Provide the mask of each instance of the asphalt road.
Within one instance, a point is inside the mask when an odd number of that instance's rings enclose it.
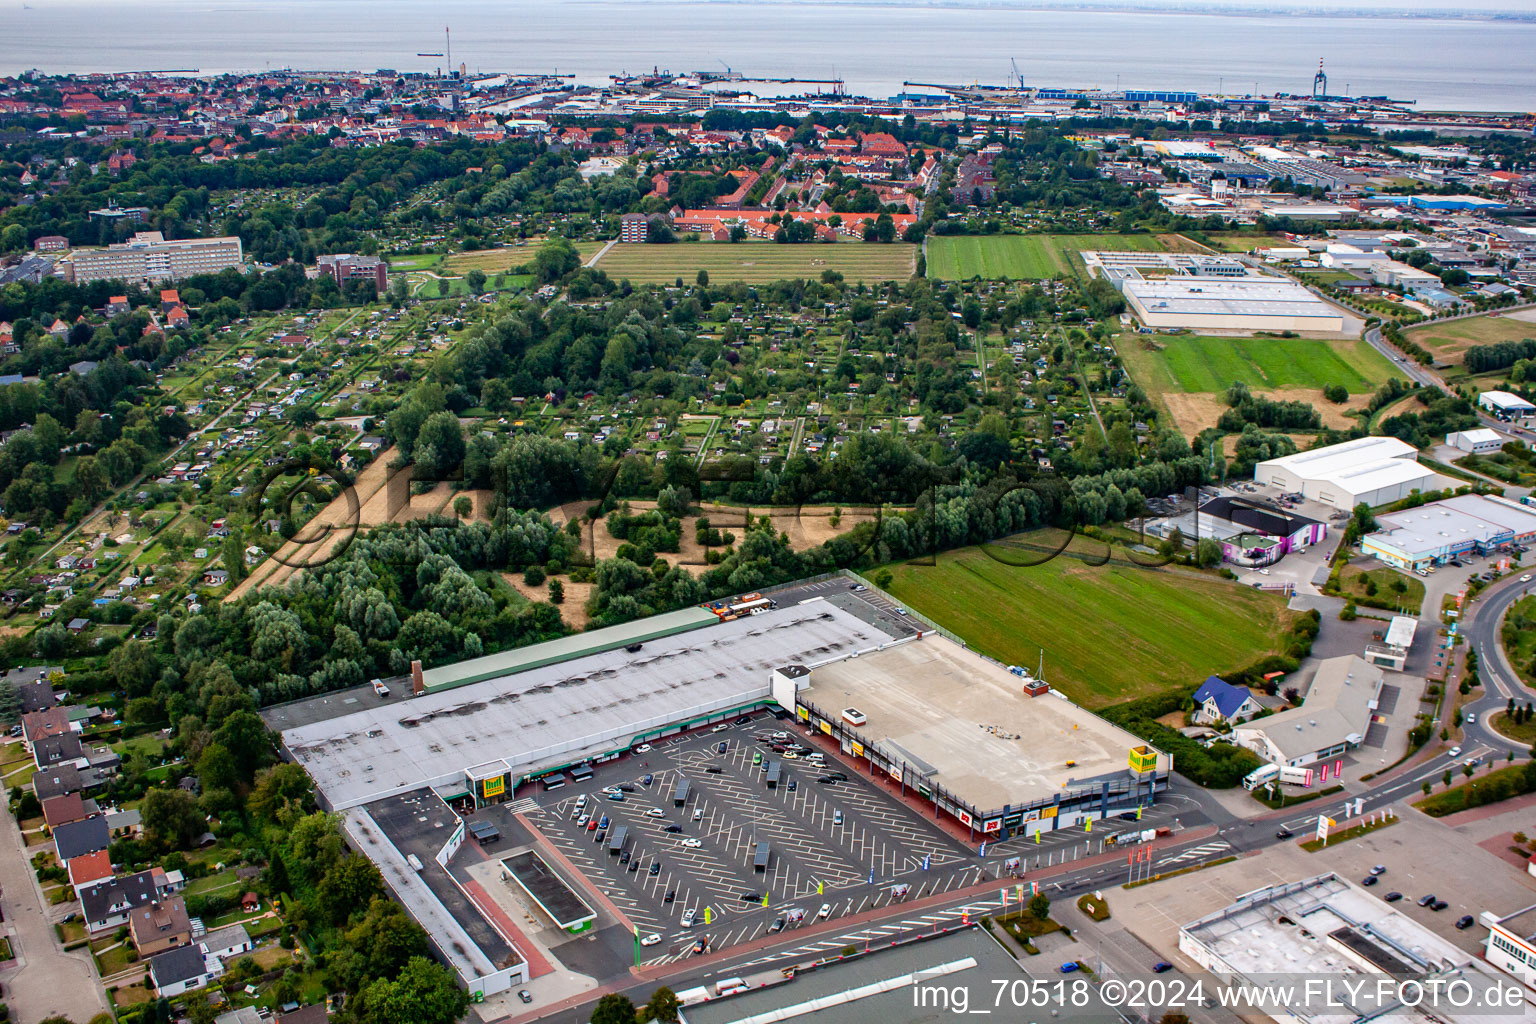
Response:
[[[1505,708],[1510,697],[1520,704],[1536,700],[1536,693],[1524,685],[1505,657],[1499,640],[1503,618],[1508,610],[1517,600],[1536,590],[1536,574],[1524,573],[1492,585],[1481,593],[1472,605],[1473,613],[1463,630],[1468,643],[1477,654],[1479,672],[1484,684],[1484,695],[1463,708],[1477,715],[1477,722],[1463,724],[1464,744],[1474,743],[1488,746],[1501,752],[1513,750],[1518,756],[1527,753],[1525,746],[1508,740],[1486,727],[1490,715]]]

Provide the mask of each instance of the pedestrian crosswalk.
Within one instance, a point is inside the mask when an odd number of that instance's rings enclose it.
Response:
[[[1158,859],[1157,866],[1162,867],[1184,863],[1205,858],[1231,849],[1230,844],[1223,840],[1217,840],[1192,847],[1171,856]]]

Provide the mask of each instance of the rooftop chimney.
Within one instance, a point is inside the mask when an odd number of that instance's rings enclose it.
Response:
[[[412,660],[411,667],[412,690],[413,696],[418,696],[423,695],[426,691],[422,667],[420,660]]]

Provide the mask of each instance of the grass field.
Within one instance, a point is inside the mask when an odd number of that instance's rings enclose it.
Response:
[[[1406,337],[1427,349],[1441,361],[1457,361],[1467,348],[1505,341],[1516,341],[1536,337],[1536,322],[1516,318],[1510,315],[1492,316],[1485,315],[1459,320],[1429,324],[1405,331]]]
[[[1216,337],[1185,335],[1156,337],[1157,351],[1149,351],[1141,342],[1143,336],[1125,338],[1120,348],[1137,382],[1150,391],[1209,393],[1224,391],[1236,380],[1262,390],[1319,389],[1330,383],[1344,384],[1353,395],[1374,388],[1394,374],[1388,361],[1362,340],[1340,341],[1262,337]]]
[[[1205,232],[1200,236],[1206,239],[1211,246],[1221,252],[1234,253],[1248,252],[1255,248],[1289,244],[1278,235],[1240,232]]]
[[[707,271],[712,282],[768,283],[788,279],[818,278],[827,269],[836,270],[849,282],[909,279],[915,268],[916,246],[907,243],[877,244],[850,242],[787,245],[768,242],[716,243],[704,242],[667,245],[625,244],[615,245],[595,266],[616,280],[627,279],[636,284],[651,283],[669,284],[679,277],[691,285],[700,269]]]
[[[1041,279],[1075,274],[1082,268],[1078,253],[1084,250],[1163,251],[1165,245],[1154,235],[1042,235],[934,236],[927,240],[927,277],[961,281],[978,276],[985,279]]]
[[[939,555],[934,566],[892,565],[891,593],[966,640],[974,648],[1004,662],[1035,667],[1044,648],[1044,676],[1049,683],[1086,707],[1099,707],[1185,684],[1192,688],[1210,674],[1242,667],[1271,652],[1289,624],[1283,598],[1215,579],[1202,580],[1190,574],[1113,564],[1094,566],[1064,555],[1036,566],[1005,565],[1000,558],[1016,561],[1005,544],[995,558],[979,547]]]

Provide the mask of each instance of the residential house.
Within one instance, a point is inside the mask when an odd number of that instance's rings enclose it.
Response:
[[[67,870],[70,883],[78,896],[91,887],[107,882],[114,876],[108,851],[102,850],[77,857],[67,862]]]
[[[179,896],[166,900],[158,900],[133,908],[129,914],[129,927],[132,940],[141,957],[149,957],[175,947],[189,945],[192,939],[191,926],[184,900]]]
[[[150,961],[149,971],[151,983],[159,996],[170,998],[204,987],[215,977],[222,973],[222,968],[215,959],[211,964],[199,946],[181,946],[156,955]]]
[[[206,933],[199,939],[199,943],[206,955],[224,961],[251,951],[255,945],[243,926],[235,924]]]
[[[66,734],[50,736],[39,740],[33,745],[34,762],[39,769],[62,764],[77,764],[86,758],[86,752],[79,738],[70,732]]]
[[[63,824],[53,830],[53,839],[58,860],[62,863],[87,854],[107,849],[110,844],[110,834],[103,816],[96,815],[82,820]]]
[[[61,825],[83,820],[95,813],[94,802],[88,811],[85,799],[78,793],[72,793],[53,797],[41,802],[42,809],[45,822],[50,829],[55,830]]]
[[[280,1014],[276,1020],[276,1024],[327,1024],[328,1018],[325,1006],[321,1004],[311,1004]]]
[[[1195,693],[1193,698],[1197,707],[1195,721],[1202,724],[1235,723],[1247,720],[1260,712],[1263,708],[1246,687],[1232,685],[1213,675],[1208,678]]]

